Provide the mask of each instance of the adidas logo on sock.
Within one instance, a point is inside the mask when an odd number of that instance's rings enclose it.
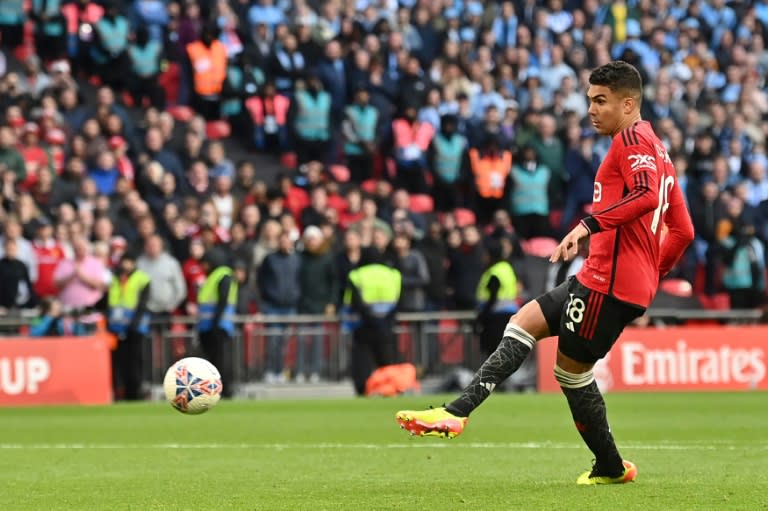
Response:
[[[492,392],[496,386],[496,384],[492,382],[482,382],[481,384],[488,392]]]

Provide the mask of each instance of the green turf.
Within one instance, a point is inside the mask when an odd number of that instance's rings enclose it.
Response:
[[[164,404],[116,405],[112,407],[0,409],[0,510],[313,510],[589,510],[768,510],[768,393],[737,394],[617,394],[607,396],[612,425],[625,457],[638,463],[640,477],[635,484],[606,487],[578,487],[573,483],[579,472],[589,467],[591,458],[572,425],[562,395],[495,395],[473,416],[465,433],[456,439],[410,438],[394,423],[394,411],[443,401],[432,397],[383,400],[224,402],[205,416],[183,416]]]

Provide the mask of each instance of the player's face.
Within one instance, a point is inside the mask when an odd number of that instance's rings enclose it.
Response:
[[[596,85],[591,85],[587,92],[589,104],[590,104],[588,111],[593,126],[598,133],[602,135],[613,135],[619,131],[625,116],[629,114],[632,110],[634,102],[632,98],[626,96],[619,91],[613,91],[606,86]]]

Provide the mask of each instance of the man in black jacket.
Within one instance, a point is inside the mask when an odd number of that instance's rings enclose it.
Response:
[[[3,244],[4,256],[0,261],[0,307],[4,314],[9,310],[31,307],[35,305],[35,298],[32,285],[27,267],[18,257],[18,247],[16,239],[11,237],[5,237]]]

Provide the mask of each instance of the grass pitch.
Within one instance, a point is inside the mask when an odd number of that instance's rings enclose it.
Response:
[[[396,410],[441,403],[449,397],[360,400],[224,402],[204,416],[183,416],[165,404],[148,403],[103,407],[0,409],[0,510],[389,510],[611,510],[768,510],[768,393],[735,394],[608,394],[609,416],[623,455],[639,465],[639,478],[634,484],[605,487],[576,487],[576,475],[589,468],[591,456],[572,425],[564,398],[559,395],[494,395],[472,417],[467,430],[456,440],[408,437],[393,420]]]

